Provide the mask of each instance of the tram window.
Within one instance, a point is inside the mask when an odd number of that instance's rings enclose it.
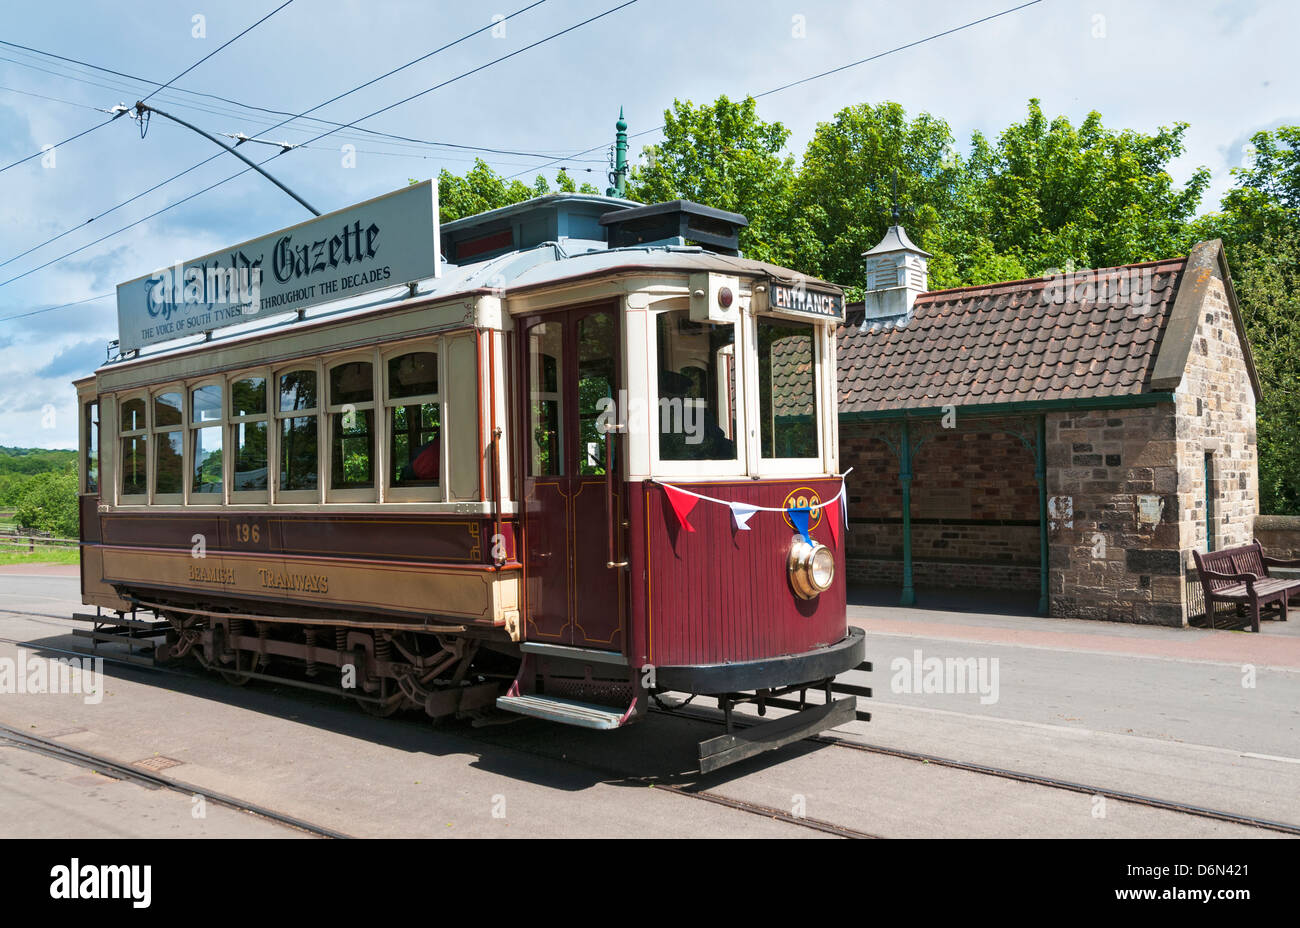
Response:
[[[688,310],[675,310],[657,314],[659,458],[665,461],[700,460],[733,460],[737,457],[736,434],[735,330],[733,325],[691,322]]]
[[[530,395],[530,455],[531,473],[536,476],[564,474],[562,431],[563,416],[561,388],[562,381],[561,362],[563,346],[563,329],[559,322],[542,322],[529,329],[528,336]]]
[[[121,451],[118,467],[120,475],[120,497],[136,497],[132,502],[140,503],[147,500],[148,480],[147,436],[145,432],[147,425],[147,407],[145,397],[126,399],[119,404],[120,422],[120,441]]]
[[[234,439],[233,443],[234,467],[232,478],[232,492],[263,491],[268,488],[268,424],[264,421],[238,421],[233,427]]]
[[[282,419],[280,425],[279,488],[284,491],[303,490],[313,490],[317,488],[317,421],[316,416]]]
[[[332,489],[372,488],[374,484],[373,462],[374,458],[373,365],[368,361],[348,361],[331,368],[329,377],[331,425],[332,429],[330,484]]]
[[[230,442],[232,454],[231,494],[241,494],[240,501],[265,501],[269,482],[269,466],[268,440],[270,432],[267,420],[267,378],[259,375],[241,377],[230,382]]]
[[[247,377],[233,381],[231,385],[231,416],[236,417],[262,415],[267,412],[266,399],[266,381],[265,377]]]
[[[441,458],[441,420],[439,396],[438,353],[429,351],[418,351],[390,358],[387,363],[387,399],[390,445],[389,452],[390,486],[395,487],[433,487],[439,485]]]
[[[84,483],[85,492],[90,493],[98,492],[99,459],[99,402],[90,402],[85,404],[84,411],[84,424],[85,434],[83,463]]]
[[[147,480],[146,435],[125,437],[121,440],[122,448],[120,467],[122,475],[121,482],[121,496],[144,496],[147,492]]]
[[[143,430],[146,426],[146,406],[144,398],[134,398],[124,401],[121,405],[121,414],[120,429],[122,433]]]
[[[816,330],[812,324],[760,319],[757,324],[759,400],[760,404],[761,454],[763,458],[818,458],[818,402],[816,384]]]
[[[603,312],[583,317],[578,324],[578,446],[580,450],[579,475],[602,475],[606,474],[605,459],[605,436],[600,433],[597,423],[609,403],[601,401],[615,400],[614,389],[616,381],[615,367],[618,348],[615,336],[615,321],[611,314]]]
[[[169,494],[178,495],[183,493],[183,430],[155,432],[155,494],[159,496]]]
[[[317,374],[315,369],[305,368],[282,373],[278,380],[279,404],[278,453],[280,491],[311,491],[318,489],[318,420],[316,415],[317,397]]]
[[[210,384],[197,387],[191,391],[191,422],[193,426],[206,425],[191,429],[191,494],[203,497],[223,494],[224,488],[223,426],[207,424],[222,421],[222,385]]]
[[[222,388],[218,385],[205,385],[192,390],[192,415],[194,423],[220,421],[222,414]]]
[[[154,413],[153,423],[155,427],[164,426],[180,426],[183,422],[182,406],[183,402],[183,394],[179,392],[166,392],[155,395],[153,399]]]

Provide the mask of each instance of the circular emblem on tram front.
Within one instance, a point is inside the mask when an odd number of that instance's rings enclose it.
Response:
[[[820,507],[821,501],[819,493],[815,490],[805,487],[801,487],[789,492],[782,504],[782,508],[786,511],[783,515],[784,520],[791,529],[796,529],[789,515],[788,510],[795,508],[808,507],[812,509],[809,522],[809,530],[820,524],[821,516],[821,509],[811,507]]]

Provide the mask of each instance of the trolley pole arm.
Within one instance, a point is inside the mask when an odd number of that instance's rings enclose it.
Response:
[[[225,144],[207,132],[179,118],[139,101],[134,108],[138,117],[143,118],[146,113],[155,113],[194,131],[235,156],[281,189],[315,216],[320,216],[321,213],[255,162],[244,156],[233,147]]]

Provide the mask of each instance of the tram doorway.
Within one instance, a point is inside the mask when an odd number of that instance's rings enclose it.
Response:
[[[524,372],[520,381],[525,424],[524,532],[525,608],[528,640],[618,651],[626,648],[626,582],[623,567],[625,498],[618,432],[606,432],[600,425],[614,417],[601,415],[621,394],[621,317],[613,306],[547,312],[520,319]]]

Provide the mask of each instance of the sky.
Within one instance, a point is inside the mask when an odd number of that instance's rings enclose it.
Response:
[[[554,179],[558,157],[576,179],[605,188],[605,153],[621,106],[633,134],[658,127],[675,99],[704,102],[759,93],[1009,9],[1024,1],[642,0],[501,62],[491,62],[626,2],[622,0],[551,0],[311,114],[343,124],[477,68],[483,69],[319,141],[309,141],[332,127],[300,120],[272,129],[283,118],[265,109],[299,113],[535,2],[418,2],[414,0],[295,0],[148,101],[208,131],[311,144],[278,157],[267,169],[324,213],[450,170],[462,174],[478,155],[503,174]],[[1187,153],[1172,166],[1176,182],[1207,166],[1214,180],[1202,207],[1213,210],[1256,131],[1300,122],[1300,68],[1295,67],[1300,5],[1289,0],[1271,2],[1043,0],[1026,8],[761,99],[758,115],[790,129],[789,151],[798,159],[817,125],[848,105],[889,101],[946,119],[963,152],[973,131],[995,136],[1025,115],[1028,98],[1039,97],[1048,116],[1064,115],[1076,124],[1095,109],[1109,128],[1141,130],[1187,121]],[[150,271],[300,222],[306,210],[253,172],[95,244],[91,242],[186,198],[243,167],[199,135],[155,116],[142,139],[139,125],[125,116],[0,175],[0,446],[75,447],[76,422],[73,380],[95,370],[117,332],[114,287]],[[131,76],[123,77],[0,44],[0,168],[109,119],[104,109],[133,102],[175,77],[276,8],[284,0],[124,0],[22,5],[6,0],[0,39]],[[220,157],[92,222],[87,220],[217,153]],[[251,143],[240,149],[261,161],[276,149]],[[655,133],[632,139],[631,156],[659,138]],[[105,295],[110,296],[29,316],[25,313]],[[404,142],[359,131],[362,127],[419,141]],[[68,230],[60,239],[19,258],[22,252]],[[509,150],[509,154],[427,143]]]

